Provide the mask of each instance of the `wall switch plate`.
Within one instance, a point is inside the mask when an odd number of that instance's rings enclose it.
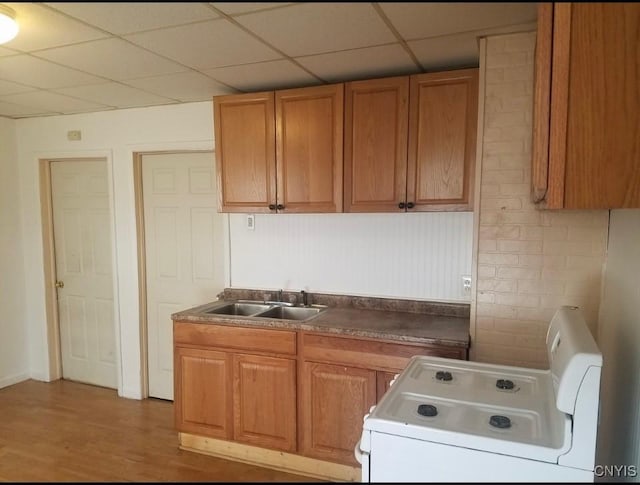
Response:
[[[463,276],[462,277],[463,294],[468,295],[472,294],[471,293],[471,276],[465,276],[467,275]]]
[[[77,141],[81,140],[81,131],[79,130],[71,130],[67,132],[67,137],[69,141]]]
[[[252,214],[248,215],[247,216],[247,222],[246,220],[247,226],[247,230],[249,230],[253,231],[255,228],[255,216]]]

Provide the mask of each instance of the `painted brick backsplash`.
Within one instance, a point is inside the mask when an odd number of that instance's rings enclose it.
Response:
[[[545,336],[549,321],[559,305],[575,305],[580,307],[592,331],[596,336],[601,276],[605,256],[609,216],[608,211],[539,211],[530,200],[532,121],[535,32],[528,32],[488,37],[486,41],[486,60],[484,64],[484,110],[480,190],[475,324],[472,358],[479,361],[542,368],[547,366]]]

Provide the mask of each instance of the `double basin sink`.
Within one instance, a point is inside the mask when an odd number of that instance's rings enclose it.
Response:
[[[289,303],[279,302],[272,303],[243,301],[241,302],[226,302],[204,312],[204,313],[209,314],[235,316],[269,318],[304,321],[312,318],[328,308],[320,305],[304,306],[293,306]]]

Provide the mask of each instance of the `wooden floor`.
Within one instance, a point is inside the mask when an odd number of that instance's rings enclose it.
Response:
[[[255,482],[278,481],[316,481],[308,478],[179,450],[177,433],[173,426],[173,403],[157,399],[133,400],[118,397],[116,391],[63,380],[47,383],[29,380],[0,390],[0,481],[156,481],[177,482],[196,481]]]

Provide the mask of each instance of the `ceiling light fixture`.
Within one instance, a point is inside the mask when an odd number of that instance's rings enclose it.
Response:
[[[18,34],[19,28],[17,21],[15,19],[15,11],[11,8],[5,5],[0,4],[0,44],[8,42],[14,38]]]

